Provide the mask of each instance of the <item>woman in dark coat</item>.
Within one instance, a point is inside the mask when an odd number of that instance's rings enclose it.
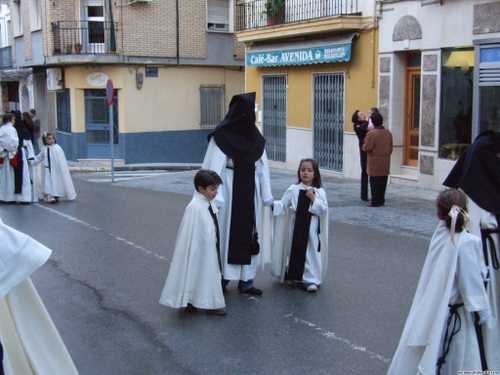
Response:
[[[365,137],[368,131],[368,122],[364,113],[360,110],[356,110],[352,115],[352,119],[353,127],[359,142],[360,159],[361,173],[361,200],[368,201],[368,175],[366,171],[367,165],[367,152],[362,149]]]

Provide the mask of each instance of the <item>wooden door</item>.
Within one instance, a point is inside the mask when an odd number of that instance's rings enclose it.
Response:
[[[420,113],[420,106],[421,100],[420,96],[421,82],[421,78],[420,67],[416,68],[407,68],[405,111],[405,130],[404,153],[404,165],[418,167],[418,161],[419,137]]]

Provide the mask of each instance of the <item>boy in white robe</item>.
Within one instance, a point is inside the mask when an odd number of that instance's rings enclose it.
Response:
[[[491,312],[483,283],[482,270],[481,240],[463,229],[467,220],[466,205],[467,199],[464,193],[455,189],[449,189],[440,193],[436,201],[438,217],[440,221],[432,239],[412,305],[397,349],[387,375],[456,375],[458,371],[468,371],[481,370],[482,364],[480,345],[475,324],[483,324],[489,319]]]
[[[218,315],[226,315],[226,310],[221,281],[222,279],[219,246],[219,231],[217,219],[218,209],[214,200],[222,180],[213,170],[199,170],[195,176],[194,183],[196,190],[192,199],[185,211],[179,230],[169,273],[159,302],[164,305],[175,308],[187,307],[191,310],[198,309],[206,309],[207,314]]]
[[[30,279],[29,275],[44,264],[51,254],[51,250],[24,234],[15,230],[4,224],[0,221],[0,340],[3,350],[3,359],[0,363],[0,374],[2,369],[6,375],[77,375],[78,373],[68,352],[60,336]]]

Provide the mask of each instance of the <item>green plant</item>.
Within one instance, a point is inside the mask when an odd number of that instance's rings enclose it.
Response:
[[[280,15],[280,11],[285,8],[285,0],[267,0],[269,1],[264,4],[265,10],[264,9],[261,13],[260,11],[260,17],[261,18],[266,14],[268,18],[278,17]]]
[[[74,45],[75,49],[78,48],[82,48],[82,44],[78,43],[77,43]]]

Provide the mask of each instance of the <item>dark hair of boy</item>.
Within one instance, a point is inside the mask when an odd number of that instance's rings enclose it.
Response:
[[[3,123],[5,124],[12,121],[13,118],[15,118],[15,115],[12,113],[5,113],[2,118]]]
[[[297,174],[298,176],[298,180],[297,184],[301,183],[300,172],[302,165],[305,162],[310,162],[312,165],[314,173],[314,177],[313,179],[312,186],[316,188],[321,188],[322,186],[321,176],[319,171],[319,167],[317,163],[314,159],[310,158],[306,158],[301,160],[299,166]]]
[[[219,175],[215,172],[211,170],[200,169],[196,174],[194,178],[194,185],[197,192],[200,186],[204,189],[211,185],[218,185],[222,184],[222,181]]]
[[[376,127],[383,125],[383,116],[379,113],[372,113],[372,115],[370,117],[371,120],[373,125]]]
[[[461,191],[457,189],[451,188],[440,192],[436,200],[436,205],[438,213],[440,219],[445,221],[447,228],[451,229],[451,225],[452,219],[449,215],[451,208],[455,205],[467,212],[467,198],[465,194]],[[466,223],[463,215],[460,211],[457,216],[455,227],[455,232],[459,233],[462,231]]]

